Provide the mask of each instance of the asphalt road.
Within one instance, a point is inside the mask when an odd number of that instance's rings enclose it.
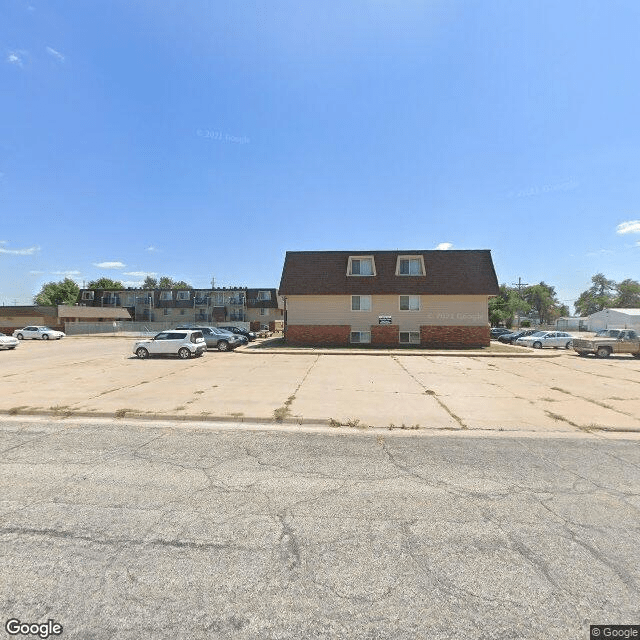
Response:
[[[637,435],[573,433],[550,438],[505,434],[480,436],[469,431],[423,435],[391,432],[251,430],[246,427],[208,429],[191,425],[13,418],[0,422],[2,491],[0,593],[3,637],[5,621],[12,617],[29,622],[52,620],[63,625],[63,639],[94,640],[233,639],[480,639],[573,640],[588,637],[589,624],[640,622],[640,441]]]

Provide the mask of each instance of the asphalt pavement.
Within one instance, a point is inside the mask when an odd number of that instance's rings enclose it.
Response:
[[[479,435],[467,430],[414,435],[403,431],[313,430],[295,426],[218,424],[13,417],[1,421],[0,610],[4,619],[62,624],[64,639],[92,640],[235,639],[392,639],[575,640],[588,637],[589,624],[640,623],[640,448],[637,434],[564,433],[524,435],[512,432]]]

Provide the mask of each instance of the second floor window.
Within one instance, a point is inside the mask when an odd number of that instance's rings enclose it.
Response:
[[[349,275],[362,276],[370,276],[374,275],[373,262],[373,258],[369,257],[351,257],[350,262]]]
[[[162,291],[160,294],[160,300],[172,300],[172,292],[170,291]]]
[[[406,276],[419,276],[424,275],[424,271],[423,260],[421,256],[401,256],[398,260],[397,275]]]
[[[177,300],[189,300],[190,296],[190,292],[188,291],[178,291],[177,294]]]
[[[353,295],[355,296],[351,296],[351,307],[352,311],[371,311],[371,296]]]
[[[257,300],[262,301],[270,301],[271,299],[271,292],[269,291],[258,291],[258,293]]]

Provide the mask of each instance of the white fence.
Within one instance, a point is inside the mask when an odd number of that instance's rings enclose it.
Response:
[[[141,336],[154,335],[159,332],[181,326],[181,323],[171,322],[143,322],[121,321],[116,321],[112,322],[69,322],[65,323],[65,333],[70,336],[73,335],[92,335],[96,334],[119,335],[134,335]],[[235,322],[214,323],[210,326],[215,326],[219,324],[226,326],[234,326],[247,329],[249,328],[249,322]],[[204,322],[201,326],[208,326]],[[185,323],[185,325],[194,323]]]

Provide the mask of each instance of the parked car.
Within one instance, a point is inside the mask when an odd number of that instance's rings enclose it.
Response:
[[[629,353],[635,357],[640,359],[640,337],[636,331],[632,330],[603,330],[596,333],[596,336],[592,338],[576,338],[573,343],[573,348],[581,356],[592,354],[599,358],[606,358],[613,354]]]
[[[139,358],[144,359],[152,355],[176,355],[184,360],[194,356],[202,356],[207,348],[202,332],[197,330],[186,329],[184,330],[172,330],[160,332],[152,339],[141,340],[134,343],[133,351]]]
[[[237,335],[241,335],[247,338],[248,341],[253,341],[256,337],[256,333],[234,326],[229,325],[227,326],[218,326],[220,329],[228,331]]]
[[[0,350],[8,350],[15,349],[19,344],[19,340],[12,336],[8,336],[0,332]]]
[[[65,337],[65,333],[60,331],[54,330],[46,326],[28,326],[24,328],[13,331],[13,336],[20,340],[25,339],[40,339],[44,340],[55,339],[60,339]]]
[[[498,337],[498,341],[502,343],[510,344],[514,344],[517,339],[521,337],[525,337],[531,335],[537,331],[534,328],[529,330],[521,330],[509,333],[505,333]]]
[[[563,347],[567,349],[572,348],[573,340],[573,336],[567,332],[549,331],[538,331],[530,335],[518,338],[515,342],[516,345],[537,348],[549,347],[558,348]]]
[[[497,339],[500,335],[512,332],[508,329],[503,327],[492,327],[490,330],[490,334],[491,338],[493,338]]]
[[[246,343],[246,338],[232,333],[216,327],[200,326],[190,328],[195,329],[201,332],[208,348],[215,348],[220,351],[228,351],[233,350],[239,346]],[[178,329],[184,329],[187,327],[178,327]]]

